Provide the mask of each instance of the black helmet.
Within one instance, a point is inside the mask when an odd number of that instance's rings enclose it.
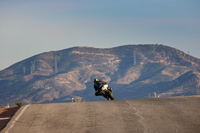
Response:
[[[95,77],[94,82],[100,81],[96,78]]]

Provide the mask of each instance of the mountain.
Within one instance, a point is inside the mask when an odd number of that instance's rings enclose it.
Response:
[[[118,47],[101,49],[102,48],[82,47],[75,47],[57,51],[53,51],[44,53],[28,58],[13,65],[4,70],[0,71],[0,104],[14,103],[21,100],[24,104],[29,103],[38,103],[61,102],[69,101],[73,98],[80,99],[87,101],[96,100],[102,100],[103,98],[94,96],[93,81],[94,78],[105,80],[113,88],[113,92],[116,99],[127,99],[152,97],[155,93],[160,95],[161,97],[189,95],[196,95],[200,94],[200,60],[185,53],[177,49],[162,45],[126,45]]]

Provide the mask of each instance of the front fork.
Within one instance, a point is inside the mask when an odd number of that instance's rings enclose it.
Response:
[[[111,93],[112,92],[112,88],[110,87],[108,87],[108,89]]]

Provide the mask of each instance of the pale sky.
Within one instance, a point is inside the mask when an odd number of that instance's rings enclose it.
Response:
[[[200,58],[200,0],[0,0],[0,71],[15,63],[40,53],[59,50],[77,46],[89,46],[99,48],[109,48],[129,44],[161,44],[173,47],[183,51],[195,57]]]

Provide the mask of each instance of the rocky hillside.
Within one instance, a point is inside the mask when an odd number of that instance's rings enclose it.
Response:
[[[65,102],[71,100],[72,97],[84,100],[102,100],[103,98],[94,96],[93,81],[94,78],[102,79],[108,82],[111,87],[113,88],[116,99],[139,98],[152,97],[155,93],[160,95],[162,97],[170,96],[191,95],[200,94],[200,60],[184,53],[177,49],[162,45],[127,45],[113,48],[103,49],[87,47],[75,47],[58,51],[53,51],[40,54],[29,58],[17,63],[2,71],[0,71],[0,104],[14,103],[21,100],[24,103],[37,103],[60,102]]]

